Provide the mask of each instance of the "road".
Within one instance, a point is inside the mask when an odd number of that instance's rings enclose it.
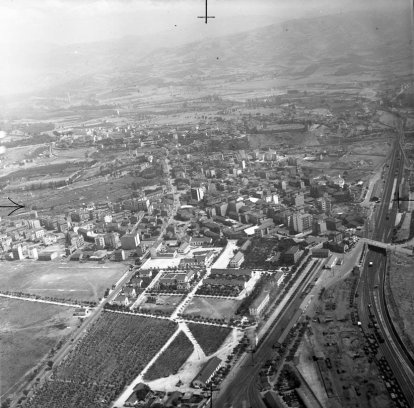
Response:
[[[388,313],[384,289],[387,259],[386,251],[369,247],[364,268],[362,273],[360,287],[361,291],[358,303],[359,315],[364,331],[372,331],[368,326],[370,320],[367,305],[371,304],[371,309],[374,314],[380,330],[385,341],[379,344],[379,350],[386,358],[410,406],[414,406],[414,362],[396,332]],[[387,243],[391,242],[396,215],[398,211],[398,204],[393,199],[393,187],[397,178],[397,186],[400,184],[404,167],[404,158],[400,141],[403,131],[401,125],[397,125],[398,136],[395,144],[381,204],[376,215],[376,221],[372,239]]]
[[[50,360],[52,360],[54,365],[58,365],[85,334],[90,326],[98,319],[106,303],[111,302],[118,295],[122,288],[135,272],[135,270],[126,271],[126,272],[122,278],[118,281],[114,290],[93,309],[89,315],[83,322],[81,326],[74,331],[71,337],[56,353]],[[156,242],[161,241],[168,225],[172,220],[179,206],[178,194],[174,185],[173,185],[170,173],[170,165],[167,158],[168,179],[169,189],[173,193],[174,201],[173,209],[169,217],[163,224],[160,235]],[[36,376],[42,382],[50,377],[52,371],[44,369],[47,367],[43,367]],[[16,394],[22,391],[23,388],[31,388],[35,383],[35,378],[28,383],[22,382],[16,385]],[[11,408],[17,405],[17,401],[12,403]],[[144,253],[143,259],[148,254],[149,250]],[[157,278],[151,283],[153,284]]]
[[[372,262],[377,266],[368,270],[369,266],[364,269],[361,286],[363,293],[360,297],[360,306],[362,318],[367,325],[366,305],[370,303],[378,306],[377,317],[378,323],[382,322],[385,342],[381,344],[381,351],[386,357],[411,406],[414,406],[413,386],[408,359],[392,328],[392,323],[386,318],[384,294],[379,292],[378,287],[383,287],[385,272],[386,254],[368,249],[366,265]],[[222,389],[215,401],[215,406],[220,408],[241,407],[263,407],[264,405],[256,386],[256,378],[262,364],[271,354],[271,345],[282,335],[284,327],[289,324],[302,301],[299,296],[305,286],[303,286],[291,301],[288,308],[278,319],[274,329],[264,341],[253,357],[252,362],[245,358],[243,360],[244,367],[231,377],[231,383]],[[390,212],[388,206],[392,199],[392,188],[395,177],[399,185],[404,166],[399,134],[393,148],[389,172],[385,187],[383,199],[378,211],[376,225],[372,239],[389,243],[392,237],[397,209],[397,202],[393,204]],[[371,273],[372,269],[379,270],[378,275]],[[397,131],[402,132],[401,127]]]
[[[369,328],[370,318],[367,306],[370,305],[385,340],[384,343],[379,343],[379,349],[381,354],[385,356],[408,402],[413,406],[414,397],[412,385],[412,376],[409,369],[406,365],[404,354],[390,326],[388,319],[384,319],[385,314],[383,310],[385,306],[384,298],[379,296],[381,289],[380,289],[383,282],[379,282],[383,274],[373,272],[372,268],[378,271],[385,270],[386,264],[386,254],[377,252],[370,251],[367,255],[367,262],[373,262],[373,267],[367,267],[364,271],[361,283],[361,292],[359,298],[359,318],[366,333],[370,332],[374,333],[374,330]]]
[[[173,196],[174,203],[173,204],[173,210],[169,218],[169,222],[167,224],[172,221],[173,218],[176,213],[176,212],[180,205],[179,196],[179,194],[176,187],[173,183],[173,181],[171,175],[171,168],[169,158],[168,160],[168,156],[166,159],[167,175],[169,190],[172,192]]]

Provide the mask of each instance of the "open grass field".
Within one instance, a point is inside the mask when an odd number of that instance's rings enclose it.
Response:
[[[52,297],[90,301],[95,301],[102,297],[106,289],[119,280],[126,270],[126,266],[122,264],[111,263],[103,264],[92,263],[88,264],[75,262],[62,263],[58,261],[45,261],[25,260],[20,262],[6,261],[0,263],[0,290],[20,291],[27,293],[35,294],[46,297]]]
[[[252,149],[265,147],[266,146],[272,146],[276,147],[283,143],[290,145],[298,145],[320,144],[316,141],[315,137],[307,132],[284,132],[286,133],[272,134],[260,134],[248,135],[249,144]]]
[[[153,259],[149,258],[142,266],[141,268],[144,269],[157,269],[155,268],[163,269],[167,269],[168,267],[172,268],[177,267],[178,269],[181,258],[182,257],[176,257],[174,258],[163,258]]]
[[[241,300],[226,299],[203,297],[195,296],[191,301],[186,308],[183,313],[185,314],[200,315],[198,316],[208,317],[216,319],[221,319],[223,318],[227,320],[234,316],[237,309],[241,302]]]
[[[20,300],[0,298],[0,395],[4,395],[17,381],[38,364],[59,341],[63,337],[68,335],[77,323],[77,318],[73,317],[74,308]]]
[[[365,168],[375,168],[384,163],[386,156],[385,157],[386,152],[382,152],[382,154],[374,153],[372,155],[368,154],[357,154],[351,153],[343,157],[338,161],[341,163],[350,164],[352,169],[356,167],[364,169]]]
[[[412,214],[411,212],[405,212],[403,216],[403,220],[400,227],[398,228],[396,236],[394,242],[403,242],[407,241],[410,237],[410,229]]]
[[[193,323],[187,323],[188,327],[204,352],[207,356],[212,354],[216,352],[222,345],[231,332],[232,332],[232,328],[208,325]]]
[[[172,374],[175,374],[191,355],[194,349],[193,345],[185,333],[181,331],[164,352],[157,359],[144,376],[145,381],[151,381],[159,378],[166,377]]]
[[[82,407],[107,408],[113,400],[117,397],[127,384],[132,382],[176,330],[177,325],[171,321],[109,312],[104,312],[99,318],[76,347],[61,364],[53,369],[53,374],[55,381],[48,381],[37,391],[33,399],[23,407],[38,408],[67,408]]]
[[[397,255],[393,254],[391,257],[391,266],[389,271],[390,285],[392,295],[391,303],[392,309],[395,315],[395,320],[401,331],[404,337],[408,337],[409,347],[414,354],[413,344],[414,346],[414,316],[413,312],[414,308],[414,298],[412,293],[412,289],[414,286],[414,276],[413,272],[414,268],[414,262],[412,257],[401,253]]]

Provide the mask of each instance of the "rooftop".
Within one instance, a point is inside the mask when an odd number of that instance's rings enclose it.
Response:
[[[194,379],[193,381],[198,380],[196,381],[200,381],[204,383],[208,381],[208,380],[215,371],[221,364],[222,360],[215,356],[214,356],[204,365],[198,374]]]

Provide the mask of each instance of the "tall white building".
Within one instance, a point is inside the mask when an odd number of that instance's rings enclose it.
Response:
[[[138,234],[134,233],[135,234],[125,234],[125,235],[121,237],[121,243],[122,249],[136,249],[138,246],[140,242],[140,240]]]
[[[312,217],[310,214],[306,213],[305,214],[299,213],[294,213],[292,216],[292,228],[294,232],[299,233],[308,230],[312,228]]]
[[[105,240],[103,235],[98,235],[100,236],[95,237],[95,244],[98,250],[99,249],[104,249],[105,247]]]
[[[191,188],[191,197],[193,200],[200,201],[203,199],[204,195],[204,190],[201,188]]]
[[[28,250],[28,257],[31,259],[38,259],[38,251],[36,247],[29,247]]]
[[[24,258],[23,253],[23,251],[21,245],[17,245],[19,246],[14,247],[12,253],[13,251],[13,259],[18,260],[22,260]]]

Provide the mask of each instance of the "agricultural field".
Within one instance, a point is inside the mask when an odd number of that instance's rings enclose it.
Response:
[[[176,374],[180,368],[190,356],[194,350],[194,346],[182,330],[164,352],[157,359],[144,376],[144,380],[149,381],[164,377],[167,377],[172,374]]]
[[[379,153],[375,152],[371,154],[355,153],[351,152],[340,158],[334,165],[335,166],[343,165],[343,169],[344,168],[348,170],[352,169],[364,170],[372,170],[385,162],[386,156],[386,151],[385,151]]]
[[[92,263],[88,264],[75,262],[62,263],[58,261],[47,261],[25,260],[18,262],[10,261],[0,262],[0,290],[5,291],[17,291],[39,295],[43,297],[51,297],[89,301],[97,301],[104,293],[106,289],[119,280],[126,270],[126,266],[118,263],[110,263],[102,264]]]
[[[55,381],[48,381],[36,392],[33,399],[24,408],[64,408],[83,407],[106,408],[124,388],[128,384],[135,379],[173,333],[176,329],[176,324],[170,321],[162,319],[155,319],[109,312],[103,312],[98,321],[91,327],[86,335],[61,364],[53,369],[53,377]]]
[[[305,145],[312,145],[319,144],[314,136],[309,132],[284,132],[286,133],[270,134],[256,134],[247,136],[250,148],[254,149],[259,148],[263,148],[267,146],[273,146],[271,147],[279,146],[283,144],[290,146],[302,144]]]
[[[234,317],[237,309],[241,302],[241,300],[227,299],[214,298],[194,296],[186,308],[183,312],[183,314],[188,315],[195,315],[217,319],[224,319],[227,321]]]
[[[49,148],[49,145],[46,143],[41,145],[32,145],[15,147],[11,147],[7,148],[7,153],[4,158],[4,164],[10,165],[6,170],[5,168],[5,173],[14,171],[22,167],[15,165],[10,164],[14,162],[19,162],[30,157],[38,151],[43,151]]]
[[[221,346],[232,331],[232,329],[227,327],[223,327],[193,323],[187,323],[187,325],[194,337],[200,345],[206,355],[207,356],[212,354],[216,352]]]
[[[70,174],[75,172],[81,169],[83,165],[88,162],[80,162],[78,159],[76,162],[70,163],[62,162],[64,163],[55,163],[43,164],[39,166],[35,166],[30,168],[20,168],[6,177],[0,179],[2,181],[10,179],[11,180],[20,180],[22,179],[33,180],[47,176],[54,176],[61,175],[61,176]]]
[[[6,394],[22,377],[36,366],[61,339],[69,335],[77,323],[77,318],[73,317],[74,308],[35,302],[4,298],[0,296],[0,382],[1,386],[0,395]]]
[[[358,142],[352,144],[351,154],[360,155],[372,155],[385,156],[389,151],[391,147],[391,143],[393,138],[392,134],[383,133],[380,137],[382,137],[384,143],[379,143],[378,137],[375,141],[371,140]]]
[[[26,202],[29,202],[39,210],[52,208],[55,213],[61,213],[66,209],[78,205],[83,202],[92,201],[102,201],[107,200],[112,201],[116,201],[121,198],[131,198],[131,177],[126,176],[114,179],[109,178],[108,181],[102,181],[101,177],[98,180],[94,179],[86,183],[84,182],[71,184],[69,188],[64,188],[59,190],[53,189],[48,189],[36,190],[25,193],[19,192],[22,197],[26,194]]]
[[[164,313],[172,313],[176,308],[183,298],[183,296],[179,295],[155,295],[151,296],[156,302],[149,302],[148,300],[140,305],[139,311],[148,312],[152,312],[161,311]]]

